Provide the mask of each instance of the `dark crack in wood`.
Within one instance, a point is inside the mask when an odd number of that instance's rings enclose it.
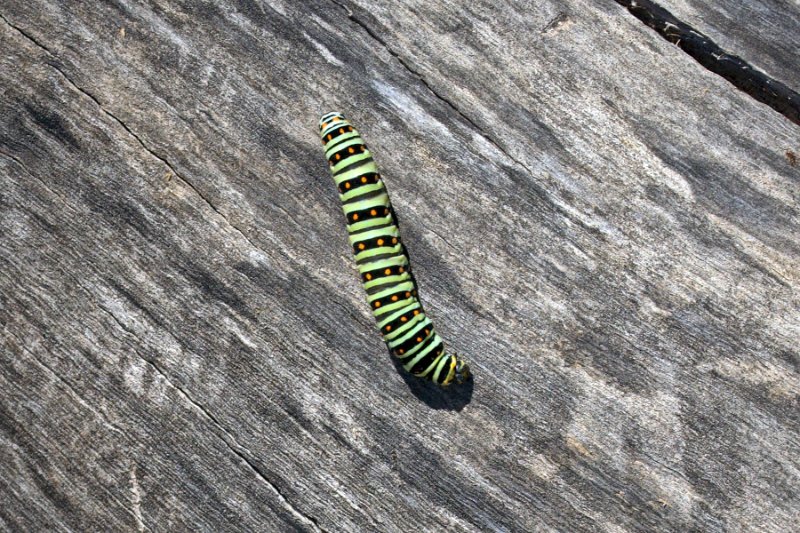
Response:
[[[647,0],[615,0],[638,19],[667,40],[680,48],[708,70],[722,77],[756,100],[769,106],[796,124],[800,125],[800,94],[781,82],[758,70],[738,56],[726,52],[707,36],[677,18],[654,2]]]

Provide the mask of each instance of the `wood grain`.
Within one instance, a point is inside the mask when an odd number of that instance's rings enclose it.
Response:
[[[0,527],[7,530],[262,531],[788,531],[800,520],[799,432],[800,341],[800,170],[785,154],[800,153],[800,128],[706,70],[611,1],[449,2],[121,2],[88,4],[11,0],[0,5],[0,391]],[[333,109],[344,112],[363,133],[386,179],[428,312],[450,348],[467,355],[476,378],[470,388],[439,390],[398,371],[376,332],[350,256],[343,217],[316,133],[318,116]]]

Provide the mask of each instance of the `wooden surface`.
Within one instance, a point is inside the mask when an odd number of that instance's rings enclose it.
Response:
[[[800,127],[731,86],[650,30],[617,3],[582,0],[500,3],[292,1],[78,3],[6,0],[0,4],[0,482],[0,528],[13,531],[417,531],[790,531],[800,520],[800,352],[800,166]],[[428,312],[451,349],[468,356],[476,378],[471,387],[441,391],[398,372],[375,329],[351,259],[341,209],[314,129],[320,113],[343,111],[364,134],[385,176]],[[789,13],[771,43],[791,42],[799,33],[797,3],[773,1]],[[695,24],[727,31],[694,2]],[[759,47],[777,65],[786,59]]]

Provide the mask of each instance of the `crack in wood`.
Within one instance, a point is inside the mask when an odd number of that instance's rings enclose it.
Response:
[[[221,432],[218,436],[229,450],[241,459],[248,468],[273,491],[277,498],[294,517],[312,528],[315,532],[328,533],[325,529],[321,527],[316,519],[301,512],[291,504],[281,490],[277,487],[254,461],[250,459],[244,451],[252,455],[252,452],[240,444],[209,410],[195,400],[179,385],[171,381],[167,375],[156,362],[141,355],[138,351],[134,351],[138,357],[155,370],[165,381],[168,385],[175,389],[180,396],[192,406],[198,410]],[[137,339],[137,334],[121,322],[113,312],[100,305],[98,307],[111,317],[123,331]]]
[[[101,102],[93,95],[78,85],[58,66],[52,62],[47,64],[53,68],[76,90],[93,101],[101,111],[121,126],[127,133],[131,135],[146,152],[161,162],[176,176],[191,189],[217,214],[247,242],[255,249],[265,252],[260,247],[253,243],[247,235],[232,222],[187,178],[178,172],[166,158],[159,155],[145,144],[141,137],[134,132],[127,124],[103,106]],[[50,49],[23,30],[9,21],[4,15],[0,14],[0,19],[27,39],[54,58],[57,57]]]
[[[624,7],[634,16],[667,40],[680,48],[708,70],[722,77],[757,101],[767,105],[796,124],[800,125],[800,94],[781,82],[758,70],[738,56],[726,52],[704,34],[678,19],[668,11],[654,2],[647,0],[614,0]]]
[[[435,97],[443,102],[455,112],[493,146],[511,161],[525,169],[529,174],[533,175],[532,170],[525,164],[512,156],[490,136],[475,122],[463,112],[449,99],[438,92],[418,71],[411,67],[409,63],[390,47],[387,42],[383,39],[366,24],[356,17],[354,13],[344,4],[337,0],[330,0],[343,9],[348,14],[348,18],[360,26],[406,69],[410,73],[422,83]]]

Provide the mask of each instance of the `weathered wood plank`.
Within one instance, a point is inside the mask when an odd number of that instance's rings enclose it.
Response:
[[[697,65],[611,2],[476,3],[466,7],[439,3],[244,2],[202,4],[122,2],[88,6],[38,1],[3,5],[0,104],[2,396],[0,410],[2,521],[10,529],[339,530],[785,531],[799,520],[798,423],[800,304],[798,171],[784,154],[800,148],[800,129]],[[476,374],[475,389],[440,391],[395,372],[371,321],[352,263],[338,203],[315,135],[317,116],[338,107],[362,129],[386,177],[428,310],[451,347],[468,355]]]

